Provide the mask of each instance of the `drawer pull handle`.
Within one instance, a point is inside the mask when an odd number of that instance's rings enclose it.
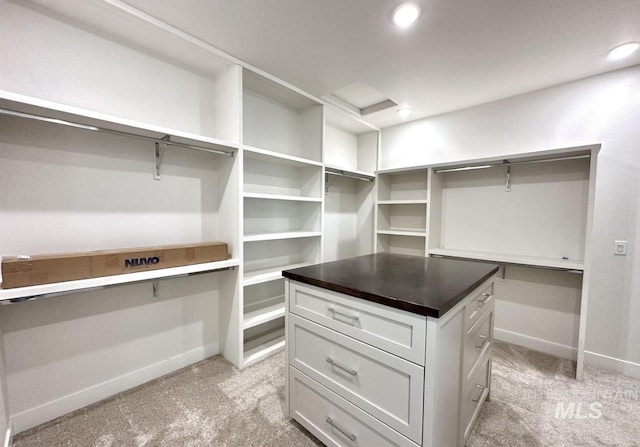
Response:
[[[352,441],[356,441],[357,437],[355,434],[349,433],[343,428],[339,425],[335,423],[331,417],[326,417],[326,422],[339,432],[348,438]]]
[[[327,357],[326,361],[333,366],[346,372],[354,376],[358,374],[358,371],[354,369],[343,366],[336,362],[330,357]]]
[[[483,394],[486,387],[478,384],[476,384],[476,386],[480,391],[480,392],[477,398],[471,400],[477,404],[480,400]]]
[[[482,349],[485,346],[488,341],[488,337],[483,335],[478,336],[482,339],[482,343],[480,345],[476,345],[477,350],[478,349]]]
[[[355,326],[359,320],[359,316],[346,313],[338,311],[333,307],[329,307],[328,310],[333,316],[335,320],[337,315],[353,320],[354,321],[347,323]]]
[[[477,300],[479,307],[485,306],[484,305],[492,296],[492,295],[487,293],[483,293],[480,295],[484,298],[480,299]]]

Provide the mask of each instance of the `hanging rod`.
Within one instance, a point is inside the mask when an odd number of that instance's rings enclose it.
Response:
[[[570,160],[590,158],[590,155],[586,154],[584,155],[580,155],[543,159],[511,162],[507,160],[499,163],[495,163],[473,166],[467,166],[455,168],[450,168],[434,169],[434,172],[439,173],[455,172],[502,167],[507,167],[516,165],[520,165],[542,163]]]
[[[163,277],[145,279],[134,281],[86,287],[77,289],[55,292],[51,292],[1,300],[0,306],[9,305],[29,301],[33,301],[42,299],[51,298],[67,295],[90,292],[123,286],[134,285],[152,282],[153,297],[157,297],[157,285],[159,281],[196,276],[216,272],[234,270],[236,266],[228,266],[204,271],[185,273]]]
[[[370,175],[338,169],[337,168],[325,167],[325,173],[331,175],[342,176],[370,182],[374,181],[375,177]]]
[[[229,150],[213,149],[189,144],[170,141],[166,136],[159,138],[151,137],[123,131],[121,131],[83,124],[70,121],[47,117],[39,115],[21,112],[0,108],[0,114],[56,124],[87,130],[100,132],[158,143],[168,146],[174,146],[192,150],[196,150],[211,153],[233,157],[235,153]]]

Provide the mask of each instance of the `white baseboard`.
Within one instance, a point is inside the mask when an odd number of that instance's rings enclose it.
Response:
[[[585,364],[597,367],[606,370],[618,372],[627,376],[636,378],[640,378],[640,364],[596,353],[595,352],[585,351]]]
[[[498,340],[522,346],[537,351],[552,355],[558,357],[573,360],[577,360],[577,348],[538,338],[498,328],[494,328],[494,338]]]
[[[212,345],[204,346],[147,366],[84,389],[11,416],[14,430],[18,433],[38,425],[49,421],[126,390],[142,384],[219,353],[219,347],[217,343]]]

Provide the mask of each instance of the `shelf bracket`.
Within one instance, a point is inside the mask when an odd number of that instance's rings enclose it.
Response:
[[[511,165],[508,160],[503,160],[503,162],[506,166],[507,171],[506,172],[506,178],[505,191],[510,193],[511,189]]]
[[[155,142],[155,165],[154,180],[160,180],[161,178],[160,170],[162,162],[163,157],[167,147],[166,143],[159,142]],[[170,135],[165,135],[161,140],[170,143]]]
[[[158,298],[159,280],[153,280],[152,283],[152,288],[153,298]]]
[[[501,264],[500,273],[500,278],[502,282],[506,282],[506,264]]]
[[[330,188],[337,179],[337,176],[334,175],[333,178],[333,182],[332,180],[330,184],[329,181],[329,174],[327,173],[325,173],[325,194],[328,194]]]

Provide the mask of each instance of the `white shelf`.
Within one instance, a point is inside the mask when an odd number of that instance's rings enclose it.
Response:
[[[294,239],[314,237],[319,237],[323,234],[320,232],[304,232],[300,231],[298,232],[292,232],[270,233],[261,234],[245,235],[243,239],[245,243],[246,242],[254,242],[276,240]]]
[[[436,255],[459,258],[486,261],[516,265],[539,267],[567,270],[575,270],[582,271],[584,268],[584,260],[566,260],[562,259],[533,256],[527,256],[487,252],[440,248],[442,249],[428,249],[429,255]]]
[[[0,108],[10,110],[21,113],[30,114],[51,118],[50,122],[56,124],[66,124],[56,120],[70,121],[81,125],[76,127],[91,131],[93,127],[102,128],[117,132],[136,134],[145,138],[156,138],[160,139],[167,135],[171,135],[171,141],[188,145],[194,145],[209,149],[226,151],[231,150],[235,152],[241,146],[237,143],[148,124],[66,105],[0,90]]]
[[[380,200],[376,203],[379,205],[426,205],[428,201],[426,200]]]
[[[54,283],[7,289],[0,289],[0,303],[15,300],[28,299],[42,297],[46,295],[60,295],[117,285],[121,285],[150,280],[167,279],[172,277],[206,272],[235,267],[239,266],[239,260],[235,259],[228,260],[146,271],[78,280]]]
[[[334,165],[325,164],[325,173],[332,175],[340,175],[348,177],[353,178],[370,181],[375,181],[375,174],[371,172],[367,172],[353,169],[345,168]]]
[[[279,162],[289,164],[298,165],[302,165],[309,166],[307,165],[322,167],[322,163],[317,161],[295,156],[290,155],[283,153],[278,152],[245,145],[244,147],[244,151],[246,155],[250,156],[253,154],[264,157],[270,157],[275,159]]]
[[[282,328],[268,333],[245,344],[244,360],[243,365],[245,367],[256,363],[275,353],[284,349],[285,345],[285,330]]]
[[[284,294],[283,296],[273,297],[258,303],[262,305],[260,308],[254,311],[245,313],[242,326],[243,330],[248,329],[284,316],[285,315]],[[256,307],[255,305],[251,307]]]
[[[273,200],[284,201],[307,202],[314,202],[318,203],[322,202],[323,198],[309,197],[299,196],[283,195],[275,194],[253,193],[244,193],[243,196],[244,198],[255,199]]]
[[[282,271],[294,269],[311,265],[310,263],[300,263],[296,264],[293,264],[281,266],[249,272],[245,272],[244,277],[243,286],[247,286],[270,281],[282,278]]]
[[[397,229],[395,230],[391,229],[389,230],[377,230],[377,234],[382,234],[400,236],[425,237],[426,237],[426,231],[422,230]]]

